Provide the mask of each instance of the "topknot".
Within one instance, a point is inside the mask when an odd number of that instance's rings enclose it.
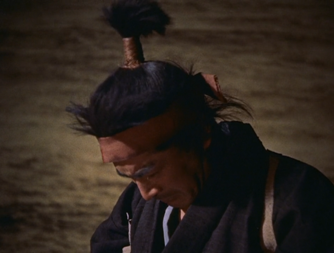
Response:
[[[118,31],[118,32],[123,38],[138,37],[142,35],[147,36],[153,33],[154,31],[161,35],[164,35],[166,29],[166,25],[170,24],[170,17],[161,9],[159,5],[156,1],[148,0],[113,0],[109,8],[104,8],[104,13],[108,21],[112,27]]]

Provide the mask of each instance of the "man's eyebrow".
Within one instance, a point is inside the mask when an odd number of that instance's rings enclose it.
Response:
[[[132,175],[128,175],[121,172],[116,168],[116,171],[119,176],[128,178],[137,179],[138,179],[144,176],[152,171],[154,167],[153,165],[149,165],[147,166],[146,166],[140,169],[133,174]]]

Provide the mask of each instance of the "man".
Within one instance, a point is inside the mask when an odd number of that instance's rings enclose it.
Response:
[[[154,252],[192,252],[254,253],[259,252],[334,252],[334,188],[330,181],[314,168],[296,160],[266,150],[250,126],[236,121],[225,121],[233,116],[236,110],[247,111],[243,104],[221,93],[215,76],[187,71],[172,63],[160,61],[145,61],[139,38],[154,31],[163,34],[170,19],[160,8],[155,1],[113,1],[110,8],[105,11],[110,23],[123,37],[126,62],[101,84],[92,96],[88,106],[74,105],[67,109],[76,116],[80,125],[77,129],[96,136],[99,142],[104,162],[113,162],[118,174],[133,180],[120,197],[109,218],[98,227],[91,240],[91,252]]]

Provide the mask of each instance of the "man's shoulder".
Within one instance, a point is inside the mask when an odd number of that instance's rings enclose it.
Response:
[[[324,252],[333,245],[334,227],[334,187],[331,181],[320,172],[319,170],[308,164],[287,156],[279,155],[279,162],[275,177],[273,221],[276,240],[279,246],[282,251],[287,249],[291,252]],[[304,242],[301,244],[295,243],[297,241]]]
[[[284,155],[274,154],[279,157],[279,162],[275,177],[275,188],[274,192],[276,205],[282,209],[289,208],[298,207],[299,212],[307,212],[315,208],[331,209],[334,213],[334,185],[324,174],[314,167],[306,163]]]
[[[297,183],[310,185],[314,186],[318,184],[320,185],[324,185],[330,188],[334,188],[333,183],[319,170],[311,165],[291,157],[269,151],[272,154],[276,155],[279,160],[278,168],[276,174],[275,180],[277,184],[284,183],[293,185],[297,186]]]

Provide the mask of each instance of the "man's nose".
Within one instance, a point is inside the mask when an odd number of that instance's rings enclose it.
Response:
[[[140,191],[142,197],[147,201],[151,199],[157,195],[158,191],[158,189],[150,184],[151,183],[143,182],[140,180],[135,181]]]

